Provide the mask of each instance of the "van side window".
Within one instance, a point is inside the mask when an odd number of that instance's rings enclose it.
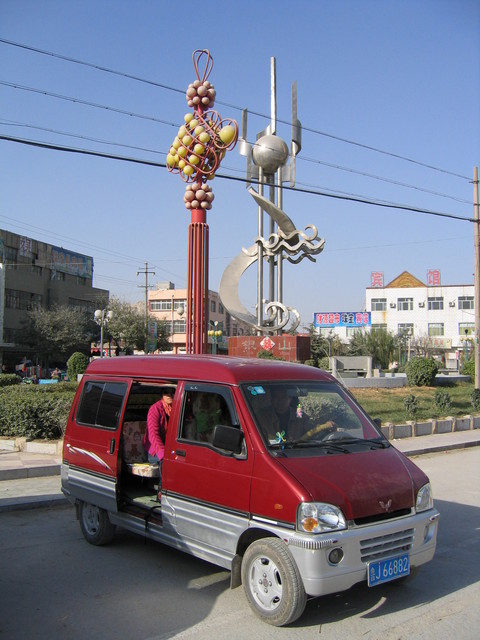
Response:
[[[185,398],[182,423],[180,434],[181,439],[191,440],[201,442],[211,442],[212,440],[214,427],[219,424],[233,426],[237,424],[232,417],[227,403],[224,397],[217,393],[205,391],[191,390],[185,392]]]
[[[96,381],[88,381],[84,387],[77,412],[77,422],[88,425],[113,429],[118,428],[123,403],[127,389],[127,385],[123,383]]]

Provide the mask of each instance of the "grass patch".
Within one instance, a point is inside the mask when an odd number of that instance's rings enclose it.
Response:
[[[373,418],[380,418],[383,424],[390,422],[397,424],[405,423],[408,418],[405,409],[404,401],[406,397],[412,394],[418,399],[418,410],[415,417],[415,421],[424,421],[432,419],[447,417],[434,404],[435,391],[440,388],[448,393],[451,400],[451,404],[448,410],[448,417],[461,417],[467,415],[477,415],[472,406],[471,399],[471,394],[474,389],[474,383],[460,382],[448,386],[424,387],[408,386],[400,388],[387,389],[381,388],[350,389],[352,394],[368,414]]]

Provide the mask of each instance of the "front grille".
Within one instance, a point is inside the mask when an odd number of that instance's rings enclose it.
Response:
[[[412,547],[414,539],[415,530],[412,528],[406,530],[372,538],[365,539],[360,541],[361,553],[361,560],[365,563],[372,561],[389,557],[409,551]]]

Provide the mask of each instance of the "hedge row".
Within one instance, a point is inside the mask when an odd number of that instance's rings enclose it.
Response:
[[[6,386],[0,388],[0,436],[13,437],[25,437],[30,440],[37,439],[55,440],[63,437],[70,409],[77,387],[77,383],[62,383],[54,385],[24,385]]]

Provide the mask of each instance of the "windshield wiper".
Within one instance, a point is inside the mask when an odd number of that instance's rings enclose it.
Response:
[[[316,440],[316,441],[303,442],[294,440],[285,440],[287,441],[269,444],[270,449],[279,450],[298,448],[322,448],[343,453],[351,453],[342,443]]]
[[[379,439],[372,439],[356,438],[350,437],[352,438],[344,438],[336,440],[336,442],[344,445],[353,444],[361,444],[366,443],[364,444],[372,445],[376,448],[386,448],[390,446],[390,444],[388,441]]]

